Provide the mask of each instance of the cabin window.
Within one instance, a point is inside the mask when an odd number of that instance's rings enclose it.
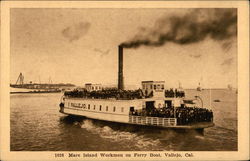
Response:
[[[90,104],[88,104],[88,109],[90,109]]]
[[[94,105],[93,110],[95,110],[96,105]]]
[[[108,111],[108,106],[106,106],[106,111]]]
[[[113,108],[113,112],[115,112],[116,111],[116,107],[114,106]]]
[[[102,107],[101,104],[99,109],[101,112]]]
[[[124,112],[124,107],[121,107],[121,112]]]
[[[129,114],[130,115],[132,115],[134,111],[134,107],[130,107]]]

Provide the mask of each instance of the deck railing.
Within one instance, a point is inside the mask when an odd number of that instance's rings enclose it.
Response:
[[[177,119],[175,118],[169,118],[153,117],[138,116],[134,116],[130,115],[129,118],[129,123],[145,125],[162,126],[167,127],[172,126],[176,126],[177,124]]]

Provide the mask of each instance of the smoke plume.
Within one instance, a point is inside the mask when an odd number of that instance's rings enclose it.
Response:
[[[225,8],[221,9],[193,9],[183,15],[175,15],[164,17],[155,22],[153,29],[141,28],[138,34],[130,41],[125,42],[120,45],[126,48],[135,48],[139,47],[143,45],[148,46],[161,46],[168,42],[171,42],[179,44],[189,44],[198,42],[203,40],[207,37],[210,37],[211,39],[220,41],[229,39],[237,35],[237,9],[229,8]]]
[[[225,60],[224,60],[222,64],[221,62],[222,67],[224,64],[225,66],[229,66],[233,63],[234,59],[235,58],[229,58]]]
[[[81,22],[77,24],[75,24],[66,28],[62,30],[62,35],[71,42],[79,39],[88,32],[88,31],[90,27],[90,23],[86,22]]]

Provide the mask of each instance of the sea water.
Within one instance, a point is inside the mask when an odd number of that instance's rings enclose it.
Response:
[[[124,126],[123,124],[118,124],[102,121],[98,121],[85,118],[72,117],[59,113],[59,104],[62,93],[37,94],[11,94],[10,111],[10,150],[13,151],[120,151],[208,151],[237,151],[237,93],[233,90],[225,90],[219,89],[217,90],[206,90],[200,91],[192,90],[186,90],[186,94],[187,98],[194,98],[194,96],[198,96],[202,98],[204,107],[212,108],[214,115],[214,120],[215,126],[210,128],[206,128],[203,135],[194,131],[188,131],[164,130],[160,129]],[[219,100],[217,102],[213,100]]]

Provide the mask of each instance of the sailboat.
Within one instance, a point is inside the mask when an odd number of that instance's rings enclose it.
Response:
[[[200,81],[198,84],[197,91],[202,91],[203,90],[202,87],[201,83],[202,81],[202,77]]]
[[[202,91],[201,85],[199,81],[199,84],[197,88],[197,91]]]
[[[228,84],[227,88],[228,86],[228,90],[233,90],[233,88],[231,84]]]

